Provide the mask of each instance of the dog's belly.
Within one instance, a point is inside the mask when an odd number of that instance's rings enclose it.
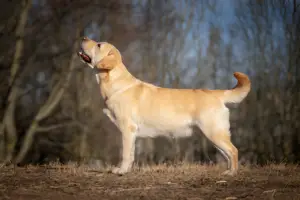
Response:
[[[140,137],[156,137],[160,136],[173,137],[179,138],[177,137],[188,137],[192,135],[192,126],[194,121],[193,118],[188,114],[190,113],[168,114],[173,112],[166,112],[162,114],[159,114],[159,112],[155,112],[153,111],[146,115],[141,115],[143,116],[137,119],[138,131],[137,136]]]
[[[141,124],[138,129],[137,136],[138,137],[156,137],[161,136],[177,138],[180,137],[188,137],[192,135],[193,131],[191,126],[189,125],[170,128],[164,127],[164,128],[152,126],[150,125]]]

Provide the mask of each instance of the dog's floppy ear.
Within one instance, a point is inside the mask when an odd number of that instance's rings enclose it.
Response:
[[[122,62],[120,53],[119,52],[116,48],[112,48],[109,52],[107,56],[105,56],[102,60],[97,63],[96,67],[100,69],[105,69],[110,70],[114,68],[116,66],[121,62]]]

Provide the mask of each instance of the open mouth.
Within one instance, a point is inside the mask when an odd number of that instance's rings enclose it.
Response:
[[[82,59],[84,61],[87,63],[91,63],[91,59],[88,55],[81,51],[79,52],[78,53],[78,54]]]

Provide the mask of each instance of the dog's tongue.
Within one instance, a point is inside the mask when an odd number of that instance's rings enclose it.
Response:
[[[91,62],[91,58],[89,56],[82,52],[77,53],[79,54],[79,55],[85,62],[90,63]]]

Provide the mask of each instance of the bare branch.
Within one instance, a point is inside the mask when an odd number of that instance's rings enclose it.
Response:
[[[23,8],[21,13],[20,16],[20,20],[16,29],[16,33],[15,34],[17,39],[16,46],[15,54],[14,56],[12,65],[11,70],[10,85],[12,84],[19,69],[20,65],[20,60],[22,53],[24,44],[23,37],[24,39],[24,34],[25,26],[27,21],[28,15],[29,10],[31,6],[31,0],[23,0],[22,3],[24,8]]]
[[[56,129],[62,128],[68,126],[73,126],[77,125],[76,123],[72,122],[70,123],[68,123],[56,124],[44,127],[43,126],[39,126],[36,128],[36,132],[48,132],[53,130]]]

